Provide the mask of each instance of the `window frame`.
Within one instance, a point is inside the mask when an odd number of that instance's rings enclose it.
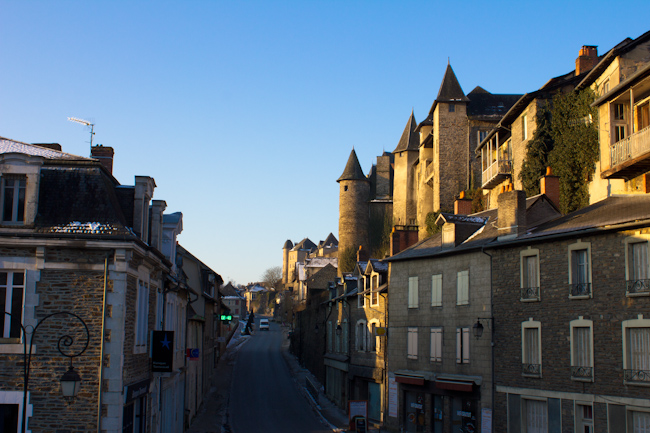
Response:
[[[521,322],[521,346],[522,350],[521,354],[522,366],[522,376],[528,377],[541,378],[542,376],[543,366],[542,359],[543,361],[542,346],[542,329],[541,322],[529,318],[528,321]],[[537,363],[529,362],[533,360],[530,359],[526,334],[526,330],[530,329],[535,329],[537,332]],[[538,372],[531,371],[530,367],[525,366],[538,365]]]
[[[650,347],[646,347],[646,351],[647,351],[645,363],[647,366],[647,370],[643,369],[632,369],[631,360],[629,335],[628,331],[632,329],[648,329],[647,333],[650,333],[650,319],[645,319],[643,314],[639,314],[636,319],[626,320],[622,322],[622,338],[624,385],[645,386],[650,386],[650,374],[643,374],[640,376],[647,379],[643,380],[634,380],[630,378],[630,376],[634,377],[634,371],[638,370],[639,371],[650,372]]]
[[[522,398],[521,413],[521,422],[522,432],[529,432],[529,415],[528,411],[529,407],[529,404],[534,403],[538,404],[543,403],[545,410],[543,427],[547,433],[548,431],[548,424],[549,420],[548,415],[548,400],[543,398],[535,398],[526,396],[528,397]]]
[[[376,334],[376,327],[380,327],[380,323],[378,319],[373,319],[368,322],[368,351],[372,353],[376,353],[380,352],[381,344],[379,338]]]
[[[634,422],[635,422],[634,415],[637,413],[641,413],[646,414],[646,416],[650,417],[650,410],[645,407],[632,407],[628,406],[626,409],[627,428],[626,431],[631,433],[635,433],[635,429]]]
[[[375,273],[375,274],[371,275],[370,280],[370,306],[374,307],[379,306],[379,295],[378,288],[380,284],[380,280],[379,275]]]
[[[541,301],[541,287],[540,264],[539,249],[536,249],[529,247],[525,250],[520,251],[520,302],[536,302]],[[528,271],[529,267],[527,262],[531,257],[535,257],[535,268],[536,276],[535,274],[536,285],[528,287],[530,278]]]
[[[365,320],[361,319],[356,322],[355,343],[356,350],[359,352],[368,352],[367,323]]]
[[[571,379],[575,381],[590,382],[594,382],[594,352],[593,329],[593,320],[584,319],[583,316],[579,316],[579,318],[570,322],[570,345]],[[578,365],[577,347],[578,341],[575,330],[577,328],[584,328],[589,330],[588,352],[588,365]],[[586,368],[590,370],[583,370]]]
[[[592,403],[577,401],[574,400],[574,427],[576,432],[584,432],[586,427],[590,427],[590,433],[594,433],[594,408]],[[591,418],[584,418],[584,408],[590,408],[591,414]]]
[[[408,309],[415,309],[419,308],[419,280],[418,276],[412,276],[408,278]]]
[[[23,174],[5,174],[0,177],[0,224],[5,225],[25,225],[27,205],[27,175]],[[11,219],[5,220],[5,209],[6,191],[9,187],[5,184],[9,180],[19,182],[11,188],[12,190]]]
[[[138,278],[136,289],[136,317],[134,329],[134,348],[133,353],[146,353],[147,349],[148,332],[149,300],[149,284]]]
[[[627,237],[624,241],[625,258],[626,297],[646,296],[650,296],[650,234],[642,234],[638,231],[635,235]],[[639,244],[645,244],[646,248],[645,255],[646,264],[645,269],[642,273],[636,269],[633,250],[634,246]],[[636,272],[641,274],[645,273],[645,278],[636,278]],[[641,277],[644,275],[638,275]]]
[[[573,243],[568,246],[568,282],[570,286],[569,295],[569,299],[588,299],[593,298],[592,271],[592,263],[591,242],[584,242],[579,239],[574,243]],[[578,273],[577,263],[575,263],[577,254],[584,250],[586,253],[586,273],[585,277],[587,281],[583,283],[575,283],[574,280]],[[587,294],[583,294],[579,293],[580,288],[574,289],[574,284],[587,284]],[[575,269],[575,277],[574,274],[574,267]]]
[[[2,313],[3,332],[0,336],[0,343],[20,343],[24,336],[21,330],[25,320],[25,302],[27,283],[27,272],[23,269],[1,269],[0,273],[6,273],[6,283],[2,285],[4,289],[4,299],[2,300],[4,307]],[[14,284],[16,274],[22,274],[22,284]],[[11,323],[17,320],[20,326],[12,328]],[[19,300],[14,299],[18,290],[20,290],[19,296]],[[21,315],[16,320],[16,313]]]
[[[527,113],[526,113],[521,116],[522,122],[521,121],[522,133],[522,141],[524,141],[528,140],[529,136],[528,131],[528,124],[527,119],[528,117]]]

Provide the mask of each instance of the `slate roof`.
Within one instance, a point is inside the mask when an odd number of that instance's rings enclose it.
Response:
[[[418,150],[420,142],[419,134],[417,132],[417,123],[415,119],[413,110],[406,124],[403,132],[401,136],[398,144],[393,153],[397,153],[409,150]]]
[[[467,113],[468,117],[477,118],[488,120],[500,120],[516,102],[521,98],[522,94],[493,94],[478,86],[467,95],[470,102],[467,107]]]
[[[362,170],[355,151],[353,148],[343,173],[336,182],[339,182],[345,180],[361,180],[368,181]]]
[[[331,233],[330,233],[325,240],[320,242],[319,245],[321,247],[325,247],[330,245],[337,246],[338,246],[338,241],[335,236]]]
[[[464,93],[450,64],[448,64],[437,96],[435,102],[469,102],[469,98]],[[433,106],[432,109],[430,113],[433,113]]]
[[[51,160],[64,160],[71,161],[75,160],[80,161],[95,161],[92,159],[79,156],[63,152],[40,146],[20,142],[6,138],[0,136],[0,154],[13,153],[17,153],[40,157]]]
[[[338,262],[338,258],[334,257],[316,257],[309,259],[307,259],[304,265],[307,268],[323,268],[329,265],[337,266]]]
[[[294,246],[292,250],[295,251],[299,250],[303,250],[314,251],[317,247],[310,239],[306,238],[304,238],[304,239]]]
[[[287,240],[283,246],[283,249],[292,249],[293,247],[293,242],[292,244],[291,240]]]
[[[498,241],[497,224],[497,208],[471,215],[486,218],[486,223],[462,244],[452,249],[442,249],[441,233],[432,236],[395,255],[383,260],[388,261],[397,261],[424,258],[429,258],[434,256],[466,252],[483,248],[494,248],[521,243],[528,243],[561,237],[573,237],[602,232],[606,230],[619,230],[624,226],[650,225],[650,194],[635,194],[611,197],[564,216],[552,217],[548,210],[552,204],[545,195],[540,194],[526,200],[527,233],[518,237],[502,241]]]
[[[241,296],[239,293],[230,282],[229,283],[219,289],[219,291],[223,297],[234,297],[241,298]]]

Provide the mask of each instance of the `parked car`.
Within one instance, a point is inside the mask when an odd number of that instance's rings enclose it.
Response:
[[[269,320],[267,319],[260,319],[260,321],[259,330],[261,331],[265,330],[268,331],[270,330],[269,325]]]

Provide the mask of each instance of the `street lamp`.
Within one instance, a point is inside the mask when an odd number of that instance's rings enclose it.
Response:
[[[493,318],[489,317],[491,318],[477,318],[477,321],[472,327],[473,334],[477,340],[478,339],[481,338],[483,334],[484,328],[483,323],[482,325],[481,320],[493,321]],[[488,321],[488,325],[489,327],[489,323]]]
[[[36,326],[27,325],[31,328],[30,332],[22,323],[18,323],[23,335],[23,396],[22,419],[21,429],[23,433],[26,431],[26,413],[29,378],[34,339],[41,324],[47,320],[55,316],[65,316],[70,317],[78,321],[83,327],[86,338],[76,344],[77,350],[70,349],[75,345],[75,338],[71,335],[67,333],[60,336],[56,344],[57,349],[61,355],[70,359],[70,365],[68,371],[60,378],[61,392],[66,401],[71,402],[76,396],[80,388],[81,382],[81,378],[72,365],[72,359],[82,355],[88,347],[90,340],[90,333],[86,324],[79,316],[73,313],[65,311],[61,311],[47,315],[37,322]],[[11,314],[5,311],[4,314],[10,316],[10,321],[18,321]],[[29,351],[27,341],[29,335]]]
[[[340,336],[342,333],[342,328],[340,324],[338,324],[336,328],[336,332],[335,330],[337,336]]]

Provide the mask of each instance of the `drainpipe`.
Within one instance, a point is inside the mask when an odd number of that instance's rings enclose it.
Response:
[[[101,417],[102,395],[103,371],[104,344],[105,336],[105,329],[106,307],[108,272],[108,260],[111,254],[109,251],[106,256],[104,262],[103,292],[102,322],[101,325],[100,351],[99,374],[98,392],[97,415],[98,416],[97,423],[97,432],[101,433]]]
[[[494,418],[495,406],[495,390],[496,388],[495,379],[495,321],[493,307],[493,285],[492,281],[493,269],[493,256],[485,251],[483,245],[481,248],[481,252],[486,255],[490,258],[490,317],[492,318],[491,337],[491,364],[492,386],[492,415]]]

